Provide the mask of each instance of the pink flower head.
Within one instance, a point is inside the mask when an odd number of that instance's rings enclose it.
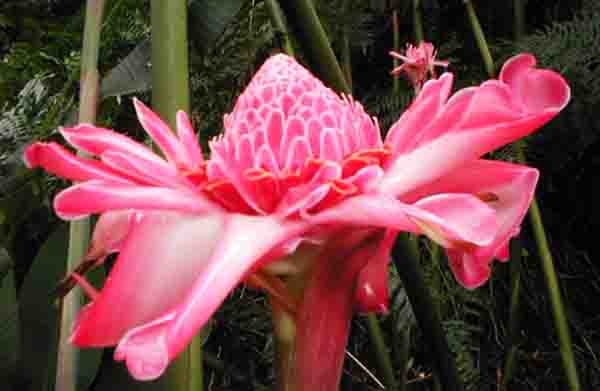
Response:
[[[333,92],[287,55],[275,55],[266,61],[238,100],[232,113],[224,117],[225,133],[210,143],[210,159],[205,161],[186,113],[178,112],[176,134],[140,101],[134,101],[140,122],[162,152],[163,156],[116,132],[86,124],[60,130],[69,144],[97,158],[81,158],[55,143],[35,143],[25,150],[25,163],[77,182],[54,198],[54,208],[60,217],[70,220],[97,213],[103,215],[96,228],[91,251],[100,258],[111,252],[120,252],[104,287],[80,313],[71,340],[79,346],[116,346],[115,359],[125,360],[132,375],[140,380],[157,378],[239,282],[259,271],[273,273],[283,256],[293,253],[302,242],[322,243],[298,311],[298,377],[306,389],[333,389],[338,383],[352,309],[383,310],[387,302],[387,261],[395,233],[405,231],[427,235],[447,249],[455,276],[464,287],[475,288],[488,279],[493,258],[505,259],[508,240],[516,234],[533,194],[539,172],[529,167],[479,159],[485,153],[527,135],[554,117],[569,101],[569,87],[556,72],[535,69],[535,59],[529,55],[516,56],[506,63],[499,78],[450,96],[453,77],[449,72],[426,83],[411,106],[390,129],[384,143],[376,120],[368,116],[359,103]]]
[[[389,52],[391,56],[404,62],[403,64],[397,67],[392,70],[392,75],[398,75],[404,72],[415,88],[418,93],[428,78],[436,78],[435,66],[440,66],[444,68],[448,66],[448,61],[444,61],[436,60],[437,53],[432,43],[422,41],[419,45],[415,47],[411,44],[407,44],[407,48],[404,55],[398,53],[394,51]]]

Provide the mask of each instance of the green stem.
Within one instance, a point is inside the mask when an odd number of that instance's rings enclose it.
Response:
[[[515,41],[519,41],[525,34],[526,28],[525,6],[526,0],[513,0],[514,12],[514,35]]]
[[[294,50],[290,35],[285,22],[285,17],[282,12],[281,8],[277,0],[265,0],[265,4],[268,10],[274,30],[282,36],[283,42],[283,48],[288,55],[294,56]]]
[[[96,118],[97,105],[99,89],[99,74],[97,69],[103,13],[105,4],[104,0],[88,0],[86,5],[81,62],[81,83],[79,107],[79,122],[95,123]],[[77,390],[77,378],[79,355],[78,349],[73,346],[68,340],[73,322],[83,303],[83,297],[81,291],[77,290],[70,295],[64,298],[61,307],[58,353],[55,388],[58,390],[73,391]],[[90,233],[90,222],[88,217],[71,223],[68,249],[67,270],[73,270],[84,256],[88,248]]]
[[[414,27],[415,41],[417,45],[424,40],[424,33],[422,21],[422,15],[421,0],[413,0],[413,19]]]
[[[519,238],[514,238],[510,244],[510,262],[511,294],[509,312],[509,342],[510,346],[505,361],[504,370],[502,376],[502,389],[506,389],[512,377],[516,360],[516,353],[518,349],[520,322],[520,316],[519,311],[520,303],[521,281],[521,264],[522,248]]]
[[[179,109],[189,113],[190,105],[188,59],[187,16],[187,0],[151,0],[152,47],[152,104],[155,111],[174,129],[176,128],[176,113]],[[198,391],[203,390],[202,340],[203,342],[202,330],[192,341],[186,350],[179,354],[178,358],[172,362],[161,380],[164,389],[171,391]]]
[[[458,391],[463,389],[441,324],[441,320],[436,312],[432,297],[424,280],[419,262],[419,255],[416,241],[410,239],[403,233],[396,242],[393,252],[393,257],[396,268],[405,288],[418,324],[424,335],[424,340],[429,344],[436,368],[445,391]]]
[[[350,94],[351,90],[346,80],[339,64],[331,47],[329,40],[321,23],[311,0],[287,0],[279,3],[294,31],[312,69],[318,77],[336,91]]]
[[[471,0],[465,0],[465,4],[469,20],[479,49],[488,75],[491,79],[495,77],[495,68],[493,60],[484,34],[480,24]]]
[[[401,50],[400,45],[400,36],[399,19],[398,12],[395,8],[392,12],[393,32],[393,42],[394,52],[400,53]],[[400,81],[399,77],[393,77],[393,91],[395,95],[398,95],[400,91]],[[393,69],[397,68],[400,64],[400,60],[393,57]]]
[[[564,311],[558,280],[555,270],[553,258],[549,246],[546,236],[539,208],[536,199],[534,198],[529,210],[529,217],[537,244],[539,255],[541,259],[546,282],[550,297],[554,321],[558,333],[561,356],[570,391],[578,391],[581,389],[576,366],[568,324]]]
[[[409,325],[406,325],[400,333],[400,341],[396,344],[398,351],[396,356],[400,372],[398,388],[397,387],[398,391],[404,391],[408,388],[406,386],[407,380],[408,368],[408,364],[410,356],[410,341],[411,329]]]
[[[374,314],[369,314],[367,317],[367,323],[371,341],[373,345],[380,371],[383,376],[383,382],[387,390],[398,390],[398,384],[395,377],[394,371],[381,328],[377,318]]]
[[[185,0],[151,0],[152,42],[152,106],[174,130],[176,122],[175,117],[178,110],[189,111],[190,104],[189,83],[188,57],[187,20],[187,9]]]

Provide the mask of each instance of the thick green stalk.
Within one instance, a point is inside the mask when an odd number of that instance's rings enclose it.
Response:
[[[367,324],[369,331],[371,342],[373,345],[376,357],[380,371],[383,377],[383,382],[387,390],[398,390],[398,385],[395,376],[389,353],[387,349],[384,337],[379,323],[377,317],[373,314],[369,314],[367,317]]]
[[[526,0],[513,0],[514,12],[514,35],[515,41],[520,40],[525,34],[526,27],[525,8]]]
[[[184,110],[189,112],[190,103],[189,84],[188,56],[187,21],[187,9],[185,0],[151,0],[152,42],[152,106],[171,127],[175,129],[175,118],[177,110]]]
[[[419,262],[419,254],[416,242],[403,233],[396,242],[393,252],[393,258],[396,268],[405,288],[418,324],[424,335],[424,340],[429,344],[431,352],[444,391],[457,391],[462,390],[457,371],[438,315],[428,288],[424,280]]]
[[[424,40],[424,33],[422,21],[422,15],[421,0],[413,0],[413,19],[415,39],[416,44],[418,44]]]
[[[555,269],[553,259],[546,236],[539,208],[536,199],[534,198],[529,210],[529,217],[536,240],[539,255],[542,261],[542,266],[546,281],[549,293],[555,325],[558,333],[561,356],[570,391],[578,391],[581,389],[576,366],[568,323],[564,311],[558,280]]]
[[[187,0],[151,0],[152,47],[152,105],[155,111],[174,129],[176,128],[176,113],[179,109],[189,113],[190,105],[188,59],[187,16]],[[171,363],[166,373],[160,381],[166,391],[199,391],[203,389],[202,336],[200,332],[192,341],[189,347],[180,354],[178,358]]]
[[[297,40],[302,48],[310,64],[312,69],[318,77],[336,91],[346,93],[351,93],[350,87],[346,80],[339,64],[331,47],[329,40],[321,23],[311,0],[288,0],[280,2],[281,9],[283,9],[289,24],[293,27],[293,31],[297,36]]]
[[[282,12],[281,8],[277,0],[265,0],[265,4],[268,10],[273,28],[275,29],[278,34],[280,34],[283,41],[283,48],[288,55],[294,56],[294,50],[290,35],[285,22],[285,17]]]
[[[493,60],[484,34],[480,24],[471,0],[464,0],[468,16],[472,29],[486,69],[486,71],[490,78],[495,77],[495,68]]]
[[[400,36],[399,19],[398,12],[395,8],[392,12],[393,32],[393,43],[394,51],[398,53],[401,51],[400,44]],[[399,77],[393,77],[393,90],[395,95],[399,94],[400,90],[400,81]],[[393,69],[397,68],[400,64],[400,60],[395,58],[393,60]]]
[[[99,88],[99,74],[97,68],[103,13],[105,4],[104,0],[87,0],[81,60],[79,115],[79,122],[95,123]],[[63,391],[75,391],[77,387],[77,378],[79,354],[78,349],[68,342],[71,328],[75,318],[83,303],[83,297],[81,292],[76,290],[62,300],[59,336],[58,354],[55,389]],[[84,256],[88,248],[90,233],[90,222],[88,217],[71,223],[68,249],[67,270],[73,270]]]

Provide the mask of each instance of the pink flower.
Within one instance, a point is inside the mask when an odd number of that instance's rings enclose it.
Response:
[[[391,73],[395,76],[405,72],[408,78],[414,86],[417,93],[419,92],[425,82],[429,78],[436,78],[435,66],[447,67],[449,62],[436,60],[436,52],[432,43],[422,41],[417,47],[410,44],[408,45],[404,56],[394,51],[389,52],[391,56],[404,62],[403,64],[393,69]]]
[[[134,101],[140,122],[165,157],[114,131],[85,124],[60,130],[69,144],[99,159],[78,157],[55,143],[37,143],[26,148],[25,163],[77,182],[54,198],[54,208],[60,217],[70,220],[97,213],[103,214],[95,230],[92,252],[97,257],[120,252],[106,284],[79,316],[71,340],[78,346],[116,346],[115,359],[124,360],[136,379],[156,379],[239,282],[256,273],[293,273],[296,262],[278,261],[304,243],[321,244],[309,276],[304,297],[298,309],[297,375],[306,389],[333,389],[338,384],[352,309],[385,310],[387,301],[386,266],[393,239],[398,230],[425,234],[447,249],[456,278],[469,289],[487,281],[493,257],[505,259],[508,239],[516,234],[532,197],[538,174],[534,168],[480,159],[483,154],[531,133],[555,116],[569,101],[569,88],[563,79],[553,71],[535,69],[535,59],[528,54],[515,57],[506,62],[499,79],[450,95],[453,77],[449,72],[424,84],[420,94],[383,140],[376,121],[352,98],[335,94],[291,58],[280,54],[267,60],[239,98],[232,113],[224,117],[225,133],[210,143],[211,157],[205,161],[185,112],[178,112],[176,134],[140,101]]]

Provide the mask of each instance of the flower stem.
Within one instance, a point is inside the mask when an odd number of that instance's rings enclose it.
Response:
[[[491,78],[495,77],[495,68],[493,60],[484,34],[471,0],[464,0],[469,20],[478,46],[484,63],[487,74]]]
[[[542,265],[549,293],[555,325],[558,333],[561,356],[570,391],[578,391],[581,389],[576,366],[568,324],[564,311],[558,280],[554,266],[554,262],[545,233],[541,215],[536,199],[534,198],[529,210],[529,218],[532,226],[538,249],[539,255],[542,261]]]
[[[424,37],[424,33],[422,21],[422,15],[421,0],[413,0],[413,21],[414,25],[415,43],[418,44],[423,41]]]
[[[267,7],[270,17],[272,26],[277,33],[280,34],[283,41],[283,48],[286,53],[291,56],[294,56],[294,50],[290,35],[285,22],[285,17],[282,12],[281,8],[277,0],[265,0],[265,6]]]
[[[509,340],[510,346],[506,358],[502,378],[502,389],[506,389],[512,377],[515,365],[516,355],[518,347],[518,341],[520,325],[520,316],[519,312],[521,285],[521,264],[522,248],[519,238],[514,238],[510,244],[510,278],[511,294],[509,310]]]
[[[436,310],[430,293],[424,280],[419,263],[419,255],[416,241],[412,240],[406,235],[402,233],[397,240],[393,250],[393,258],[396,268],[405,288],[418,324],[424,335],[424,340],[430,345],[431,353],[445,391],[458,391],[463,389],[442,327],[441,322]]]
[[[336,91],[351,94],[350,88],[344,77],[344,75],[332,49],[329,40],[321,23],[311,0],[287,0],[280,2],[281,9],[283,9],[289,23],[293,28],[294,33],[297,34],[298,41],[303,50],[312,69],[318,77]]]
[[[187,0],[151,0],[152,47],[152,103],[155,110],[172,128],[176,129],[176,110],[183,110],[189,113],[190,106],[188,59],[187,19]],[[177,357],[170,365],[160,382],[166,391],[202,391],[203,385],[202,345],[204,330],[192,339],[190,346]]]
[[[395,377],[394,371],[381,328],[377,318],[374,314],[369,314],[367,317],[367,324],[369,331],[371,341],[374,347],[378,364],[383,377],[383,380],[386,390],[398,390],[398,384]]]
[[[99,89],[99,74],[97,69],[103,13],[105,4],[104,0],[88,0],[86,5],[81,62],[79,113],[79,122],[95,123]],[[68,339],[73,322],[83,303],[82,293],[77,290],[62,300],[60,320],[59,338],[55,388],[58,390],[73,391],[77,390],[77,377],[79,357],[78,349],[69,343]],[[70,228],[67,263],[67,270],[73,270],[86,253],[88,247],[90,234],[90,222],[88,217],[71,223]]]

